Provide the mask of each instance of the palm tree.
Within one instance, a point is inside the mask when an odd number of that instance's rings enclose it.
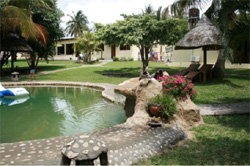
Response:
[[[142,10],[142,14],[144,15],[149,14],[153,14],[154,16],[155,12],[153,7],[150,3],[147,7],[146,5],[144,10]]]
[[[196,0],[176,0],[173,4],[168,7],[168,9],[170,8],[172,13],[182,10],[187,12],[190,7],[194,5],[199,6],[200,9],[204,9],[204,8],[210,1],[211,5],[205,13],[205,15],[216,23],[223,33],[223,37],[225,38],[224,47],[224,51],[220,51],[219,55],[214,68],[214,74],[220,78],[224,78],[225,62],[227,57],[232,60],[236,60],[239,55],[239,50],[243,48],[243,43],[248,41],[249,45],[249,16],[250,18],[249,9],[249,1],[236,0],[232,1],[228,0],[202,0],[204,1]]]
[[[93,33],[88,32],[84,32],[86,33],[82,34],[81,38],[79,40],[76,45],[76,50],[80,52],[84,52],[87,56],[87,61],[90,62],[91,60],[91,54],[95,51],[102,51],[99,47],[100,44],[95,37]]]
[[[20,34],[18,35],[22,36],[27,39],[33,39],[38,41],[44,45],[46,45],[47,36],[48,34],[45,28],[42,26],[33,22],[32,18],[32,14],[31,7],[34,6],[41,7],[39,6],[47,7],[43,0],[32,1],[20,0],[4,0],[0,2],[1,9],[0,7],[1,21],[0,25],[1,33],[1,37],[4,37],[11,33]]]
[[[68,16],[72,19],[66,23],[67,26],[65,30],[66,30],[66,32],[72,36],[76,37],[82,35],[84,31],[88,31],[89,29],[87,25],[88,24],[88,20],[86,16],[83,14],[81,10],[80,11],[79,10],[75,16],[74,12],[73,11],[73,16],[69,15]]]

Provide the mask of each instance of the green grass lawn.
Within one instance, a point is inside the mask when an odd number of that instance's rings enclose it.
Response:
[[[139,76],[141,67],[141,62],[136,61],[128,62],[114,62],[108,63],[103,66],[99,67],[93,67],[83,68],[68,70],[46,75],[39,75],[39,72],[44,71],[53,71],[53,70],[82,66],[75,61],[49,61],[48,65],[45,61],[40,61],[39,64],[37,77],[38,81],[47,80],[72,81],[88,82],[97,83],[105,83],[118,84],[128,79]],[[198,104],[215,103],[224,103],[247,102],[250,100],[250,93],[249,69],[226,69],[226,77],[222,80],[209,80],[205,83],[201,82],[195,82],[194,87],[198,94],[194,102]],[[160,69],[167,71],[171,76],[179,70],[183,69],[183,67],[169,67],[166,63],[158,62],[149,62],[149,72],[152,73]],[[102,75],[102,73],[130,73],[124,77],[110,77],[106,75]],[[29,71],[28,68],[25,72],[21,73],[21,80],[24,81],[29,79]],[[15,64],[25,67],[26,61],[22,60],[18,60]],[[5,76],[7,77],[2,77],[1,81],[9,81],[11,76]]]
[[[194,132],[194,139],[190,140],[187,140],[183,146],[177,146],[172,148],[168,148],[166,152],[159,156],[153,157],[145,161],[141,161],[138,165],[250,165],[249,136],[249,127],[250,123],[248,115],[235,115],[233,116],[213,116],[204,117],[205,124],[198,127],[192,129]]]

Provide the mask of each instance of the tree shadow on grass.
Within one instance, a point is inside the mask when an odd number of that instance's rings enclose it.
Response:
[[[203,81],[195,82],[196,85],[202,86],[217,85],[224,85],[222,84],[230,86],[233,88],[242,88],[245,86],[238,85],[227,79],[222,80],[214,79],[212,80],[207,80],[207,82],[201,82]]]
[[[250,102],[250,98],[245,97],[245,98],[230,97],[222,97],[224,98],[219,98],[217,99],[219,103],[233,103],[246,102]]]
[[[39,72],[46,71],[50,71],[62,69],[67,68],[64,66],[54,65],[56,66],[50,65],[52,66],[38,66],[37,71]]]
[[[199,137],[197,141],[190,141],[183,146],[167,150],[165,153],[158,157],[154,157],[145,162],[139,163],[141,165],[146,165],[144,164],[151,165],[244,165],[249,164],[249,142],[246,140],[233,140],[227,137],[221,137],[219,136],[215,139],[208,138],[204,136],[203,137]]]
[[[250,164],[249,157],[249,141],[248,137],[249,133],[249,117],[245,115],[236,115],[234,116],[221,116],[216,117],[212,116],[204,118],[207,125],[204,125],[194,128],[195,134],[196,139],[187,141],[185,142],[184,146],[180,146],[172,148],[167,149],[166,153],[164,153],[160,156],[151,158],[138,164],[143,165],[206,165],[243,165]],[[223,128],[217,125],[219,124],[228,128]]]
[[[93,71],[96,73],[100,75],[101,75],[104,73],[111,73],[109,74],[118,73],[128,73],[125,75],[121,77],[125,78],[129,78],[127,79],[137,77],[141,76],[140,75],[140,69],[139,67],[137,68],[126,68],[112,69],[108,69],[100,71]],[[109,77],[111,76],[106,75],[103,75],[104,76]]]
[[[233,128],[235,130],[243,130],[249,133],[250,131],[249,124],[250,126],[250,120],[249,115],[224,115],[222,116],[212,116],[206,117],[204,118],[204,122],[207,124],[215,124],[213,123],[219,124],[223,126]]]

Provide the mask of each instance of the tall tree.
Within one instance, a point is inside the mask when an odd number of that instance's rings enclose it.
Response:
[[[88,24],[88,20],[86,16],[85,16],[81,10],[80,11],[79,10],[75,16],[74,12],[73,11],[73,16],[69,15],[68,16],[72,19],[65,24],[67,25],[66,29],[65,29],[68,34],[72,36],[77,37],[81,35],[84,31],[88,31],[89,29],[87,25]]]
[[[115,22],[117,23],[107,25],[99,28],[97,32],[96,31],[99,40],[104,41],[105,44],[112,45],[136,45],[140,50],[141,57],[143,66],[141,73],[143,73],[148,65],[149,61],[148,56],[149,52],[151,51],[154,44],[163,44],[172,45],[180,39],[187,31],[187,21],[183,20],[175,19],[162,20],[158,21],[155,16],[150,14],[144,15],[124,15],[124,20]]]
[[[32,14],[33,21],[41,25],[46,28],[49,34],[46,47],[44,47],[40,44],[36,42],[32,41],[27,42],[29,43],[29,44],[32,48],[34,52],[31,54],[31,58],[35,60],[36,60],[36,66],[38,65],[39,59],[43,58],[48,61],[48,57],[51,57],[55,55],[55,47],[56,41],[60,39],[60,37],[63,37],[63,31],[60,27],[61,18],[63,14],[61,10],[57,8],[57,0],[43,0],[46,5],[50,6],[50,8],[42,8],[36,9],[36,7],[33,8],[33,16]]]

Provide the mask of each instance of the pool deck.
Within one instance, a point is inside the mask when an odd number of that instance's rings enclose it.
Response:
[[[185,138],[185,134],[177,125],[165,126],[158,128],[154,128],[147,126],[138,126],[128,127],[126,124],[116,125],[116,126],[100,130],[90,133],[84,133],[94,135],[106,143],[108,150],[108,159],[110,165],[130,165],[139,161],[155,155],[164,151],[164,149],[176,143],[176,142]],[[11,143],[4,143],[0,144],[0,165],[59,165],[61,158],[61,150],[64,144],[83,133],[77,135],[56,137],[55,138],[43,139]],[[40,82],[36,81],[37,82],[2,82],[2,86],[30,86],[57,86],[61,85],[66,86],[83,86],[103,89],[102,95],[109,100],[116,103],[124,104],[125,100],[125,96],[115,93],[115,89],[118,85],[106,84],[100,84],[76,82],[67,82],[49,81],[51,82],[44,81]],[[223,114],[230,113],[248,113],[249,109],[249,103],[240,103],[233,106],[231,104],[215,105],[198,105],[201,109],[201,113],[204,115],[219,115],[219,112],[224,111]],[[134,82],[126,88],[131,88],[135,85]],[[99,160],[95,160],[95,164],[99,164]]]

